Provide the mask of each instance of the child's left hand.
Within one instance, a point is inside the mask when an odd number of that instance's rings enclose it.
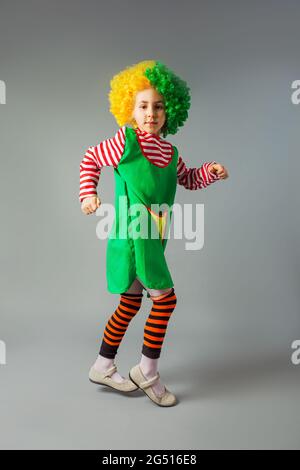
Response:
[[[218,163],[213,164],[209,165],[208,170],[209,171],[217,175],[220,179],[225,179],[229,177],[228,172],[226,168],[222,165]]]

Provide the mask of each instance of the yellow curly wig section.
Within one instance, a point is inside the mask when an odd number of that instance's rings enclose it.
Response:
[[[136,123],[132,117],[135,101],[135,97],[138,92],[151,87],[151,83],[144,74],[147,68],[153,68],[157,62],[153,60],[146,60],[131,66],[127,67],[112,78],[110,82],[111,89],[108,95],[110,104],[110,111],[114,116],[119,126],[122,126],[129,123],[134,127],[137,127]]]

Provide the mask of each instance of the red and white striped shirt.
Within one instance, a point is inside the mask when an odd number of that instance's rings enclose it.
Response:
[[[122,157],[125,146],[125,125],[118,130],[113,138],[107,139],[94,146],[88,148],[80,164],[80,190],[79,199],[81,203],[85,198],[97,195],[97,187],[102,168],[105,166],[112,166],[116,169]],[[167,166],[171,161],[174,150],[172,144],[158,136],[148,133],[137,128],[135,130],[140,147],[143,154],[152,164],[161,167]],[[179,154],[177,166],[177,183],[190,190],[203,189],[220,178],[213,173],[208,171],[208,166],[216,161],[206,162],[199,168],[187,168],[181,156]]]

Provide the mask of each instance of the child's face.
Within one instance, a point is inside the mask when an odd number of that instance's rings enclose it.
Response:
[[[166,119],[164,103],[163,97],[153,88],[150,88],[139,92],[136,95],[135,104],[132,116],[135,120],[139,128],[142,130],[152,134],[159,135],[160,131],[164,124]]]

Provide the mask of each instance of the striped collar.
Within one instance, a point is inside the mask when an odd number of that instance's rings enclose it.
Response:
[[[147,132],[142,130],[138,127],[137,126],[136,131],[137,133],[146,139],[149,139],[154,138],[160,141],[163,140],[160,136],[153,134]]]
[[[140,148],[144,156],[153,164],[160,167],[165,167],[169,165],[172,159],[174,152],[173,145],[156,135],[147,132],[140,129],[141,128],[136,128],[135,131]]]

